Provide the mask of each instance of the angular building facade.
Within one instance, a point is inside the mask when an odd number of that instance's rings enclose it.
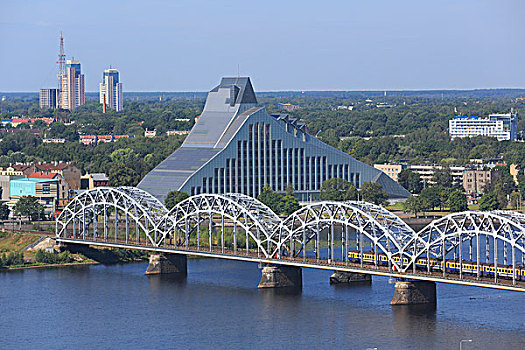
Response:
[[[203,112],[181,147],[172,154],[143,178],[138,187],[163,200],[169,191],[176,190],[183,191],[191,195],[202,193],[223,193],[236,192],[256,197],[266,184],[276,191],[283,192],[289,183],[294,186],[296,196],[303,201],[317,200],[322,182],[331,178],[342,178],[354,183],[358,189],[365,182],[371,181],[379,183],[391,198],[407,198],[410,193],[382,172],[353,158],[347,154],[322,142],[307,132],[306,127],[285,114],[269,115],[265,108],[257,105],[257,100],[249,78],[245,77],[223,78],[220,84],[209,92]]]

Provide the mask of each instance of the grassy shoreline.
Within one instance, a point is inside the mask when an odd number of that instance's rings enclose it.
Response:
[[[37,264],[39,263],[24,265],[20,265],[1,268],[0,267],[0,272],[5,272],[10,271],[30,269],[41,268],[52,268],[72,266],[91,265],[101,264],[100,263],[95,261],[86,261],[82,262],[78,262],[58,264]]]

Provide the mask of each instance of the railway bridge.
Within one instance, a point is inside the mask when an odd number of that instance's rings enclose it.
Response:
[[[451,214],[432,222],[417,233],[397,216],[380,206],[360,201],[338,202],[327,201],[309,204],[283,219],[258,200],[241,194],[200,194],[188,198],[169,210],[151,194],[134,187],[99,187],[82,193],[71,201],[56,220],[56,241],[63,246],[88,245],[142,250],[152,252],[147,273],[175,273],[186,274],[186,255],[254,262],[263,267],[260,288],[300,288],[302,284],[301,268],[313,268],[335,271],[330,281],[350,283],[371,281],[371,275],[389,276],[397,280],[392,304],[436,303],[435,282],[457,284],[525,292],[525,214],[511,211],[469,211]]]

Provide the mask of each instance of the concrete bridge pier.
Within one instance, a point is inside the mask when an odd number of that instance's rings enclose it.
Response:
[[[361,285],[366,284],[372,284],[372,277],[370,274],[356,273],[339,271],[335,271],[330,277],[330,284],[332,285],[347,284],[351,285],[352,284],[357,284]]]
[[[398,280],[395,284],[395,288],[394,295],[391,302],[391,305],[404,305],[427,304],[436,304],[436,286],[435,282],[427,281],[414,281]]]
[[[279,288],[302,289],[302,270],[300,267],[281,265],[267,265],[262,268],[262,276],[258,288]]]
[[[146,275],[165,274],[179,274],[182,276],[187,276],[187,259],[186,255],[178,254],[169,254],[165,253],[163,254],[151,254],[149,258],[149,264],[145,273]]]

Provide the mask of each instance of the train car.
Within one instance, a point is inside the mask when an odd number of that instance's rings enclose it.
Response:
[[[463,264],[453,261],[447,261],[445,266],[447,273],[452,273],[459,274],[461,269],[462,274],[466,274],[476,276],[478,272],[478,266],[469,262],[464,262]],[[375,265],[377,259],[377,265],[388,266],[388,257],[384,254],[375,254],[368,252],[363,252],[363,263]],[[511,266],[498,266],[496,272],[498,277],[509,279],[512,279],[513,274],[513,270]],[[480,275],[485,277],[494,276],[496,267],[484,264],[480,264]],[[443,271],[443,261],[436,259],[430,259],[429,263],[431,271]],[[420,258],[416,260],[416,269],[422,271],[426,271],[428,267],[426,258]],[[361,252],[348,252],[348,257],[351,262],[360,263],[361,261]],[[517,280],[525,280],[525,267],[521,266],[517,266],[515,270]],[[403,265],[407,266],[410,262],[408,258],[404,257],[403,260]],[[399,257],[394,257],[393,260],[398,263],[401,261]]]

